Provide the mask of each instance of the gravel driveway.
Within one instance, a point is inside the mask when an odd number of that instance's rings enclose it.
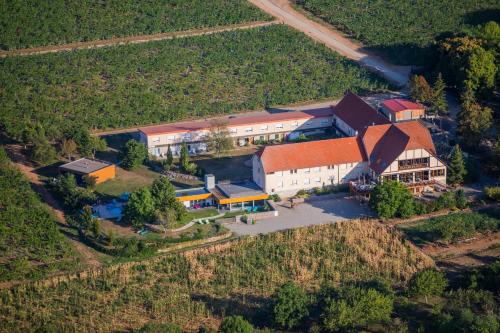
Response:
[[[223,224],[229,229],[239,235],[250,235],[263,234],[288,229],[312,225],[325,224],[348,219],[370,216],[370,212],[366,205],[362,205],[356,200],[343,195],[336,198],[301,204],[292,209],[281,205],[278,206],[279,216],[265,220],[258,221],[253,225],[246,224],[241,222]]]

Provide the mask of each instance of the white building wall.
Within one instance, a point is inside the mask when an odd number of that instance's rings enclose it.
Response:
[[[244,138],[248,137],[257,139],[261,136],[266,136],[279,133],[286,134],[293,132],[299,132],[317,129],[324,129],[332,126],[332,117],[319,117],[321,118],[302,119],[270,122],[245,125],[232,126],[228,126],[231,138]],[[146,136],[141,131],[141,141],[146,144],[150,153],[156,155],[165,155],[169,144],[175,155],[180,149],[173,146],[179,145],[185,142],[189,144],[193,143],[193,152],[206,150],[206,141],[208,138],[209,130],[201,130],[197,131],[170,133]]]
[[[329,168],[328,166],[324,166],[311,168],[292,170],[279,171],[269,174],[265,174],[265,178],[263,190],[268,194],[276,193],[285,196],[295,195],[298,191],[303,189],[308,190],[318,187],[341,184],[360,177],[367,172],[367,162],[356,162],[333,165]],[[263,177],[261,175],[256,177]]]
[[[335,126],[339,129],[345,134],[349,136],[356,136],[358,135],[357,131],[356,131],[348,125],[341,119],[338,117],[334,115],[333,117],[335,122]]]

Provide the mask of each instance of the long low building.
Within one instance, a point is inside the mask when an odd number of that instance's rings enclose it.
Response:
[[[209,137],[210,129],[222,122],[227,126],[229,134],[235,141],[236,145],[241,146],[249,144],[277,141],[282,141],[287,138],[297,137],[301,134],[310,134],[322,132],[326,129],[332,127],[332,110],[327,108],[313,110],[278,112],[273,113],[267,112],[252,115],[230,116],[221,118],[187,122],[181,122],[162,125],[144,127],[139,129],[140,139],[147,147],[150,154],[161,158],[165,156],[170,145],[173,155],[179,155],[182,143],[187,142],[189,154],[201,154],[207,152],[207,142]]]

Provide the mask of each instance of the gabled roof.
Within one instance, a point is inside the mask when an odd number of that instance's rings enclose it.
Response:
[[[355,137],[348,137],[335,139],[286,144],[273,146],[267,146],[261,149],[257,154],[261,159],[263,167],[265,173],[295,169],[300,169],[318,167],[337,164],[360,162],[364,160],[361,144],[359,139]]]
[[[355,94],[348,92],[336,106],[332,106],[333,114],[345,122],[349,126],[360,133],[369,126],[375,125],[388,124],[390,121],[377,112],[377,111]]]
[[[332,117],[332,111],[329,107],[309,110],[297,111],[279,112],[275,113],[263,112],[259,114],[250,115],[232,116],[223,117],[222,119],[227,121],[227,127],[237,126],[241,126],[284,121]],[[209,130],[213,125],[214,119],[206,119],[204,120],[200,120],[185,122],[180,122],[161,125],[149,126],[140,128],[139,131],[140,131],[148,136],[152,135],[167,134],[193,132],[191,131]]]
[[[388,110],[393,113],[396,113],[401,112],[407,110],[420,110],[425,109],[423,105],[419,103],[415,103],[405,99],[389,99],[391,100],[386,100],[382,102],[383,107],[384,107]]]
[[[398,123],[389,125],[369,126],[361,138],[369,164],[369,165],[375,172],[380,173],[384,171],[400,154],[406,150],[419,149],[424,149],[432,154],[436,154],[435,148],[429,131],[418,121],[408,121],[410,122]]]

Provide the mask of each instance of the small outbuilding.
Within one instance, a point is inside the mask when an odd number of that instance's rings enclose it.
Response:
[[[411,120],[416,120],[421,118],[425,116],[425,107],[419,103],[415,103],[405,99],[390,99],[382,102],[380,111],[392,122],[406,121]]]
[[[116,168],[114,164],[99,160],[86,158],[82,158],[59,166],[59,171],[62,173],[70,173],[74,174],[78,182],[81,183],[84,176],[94,177],[96,180],[96,184],[102,183],[109,179],[115,178],[116,174]]]

